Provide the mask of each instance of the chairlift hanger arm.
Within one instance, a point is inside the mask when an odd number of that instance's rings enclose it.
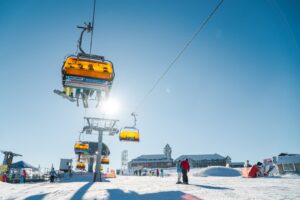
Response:
[[[85,118],[87,117],[83,118],[86,119],[89,127],[91,127],[90,118]]]
[[[83,35],[85,31],[88,33],[92,31],[93,29],[93,27],[90,21],[87,25],[85,22],[85,26],[78,26],[76,27],[82,29],[82,31],[80,35],[80,37],[78,41],[78,47],[81,53],[86,54],[84,50],[82,48],[82,41]]]
[[[85,132],[85,131],[91,127],[87,126],[84,126],[81,132],[80,133],[80,134]]]
[[[114,128],[116,124],[117,121],[113,121],[113,123],[111,127]]]
[[[137,126],[136,125],[137,119],[136,118],[137,114],[133,112],[133,113],[130,114],[134,117],[134,123],[133,127]]]

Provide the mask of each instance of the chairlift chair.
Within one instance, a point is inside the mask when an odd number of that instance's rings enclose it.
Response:
[[[104,57],[95,55],[79,53],[77,56],[72,55],[67,57],[62,67],[62,81],[63,87],[68,87],[76,89],[82,89],[82,91],[86,90],[99,91],[109,91],[111,87],[114,76],[114,71],[112,62],[105,60],[104,61]]]
[[[130,127],[125,127],[120,130],[119,135],[119,140],[122,141],[127,141],[138,142],[140,141],[139,130],[135,127],[136,125],[136,114],[134,113],[130,114],[134,117],[134,125]]]
[[[134,127],[125,127],[123,128],[122,128],[119,134],[119,140],[122,141],[128,141],[139,142],[140,137],[139,136],[139,130]]]
[[[87,143],[80,142],[76,142],[74,146],[75,155],[76,154],[84,154],[88,153],[89,149],[89,144]]]
[[[109,164],[109,157],[107,156],[102,156],[101,160],[101,164]]]
[[[85,170],[86,167],[85,163],[80,162],[76,164],[76,169],[81,170]]]
[[[86,53],[81,47],[82,39],[84,32],[90,32],[94,30],[90,22],[82,27],[78,25],[78,28],[82,29],[78,43],[78,47],[81,52],[76,55],[72,55],[65,58],[62,68],[62,84],[64,89],[63,91],[57,90],[53,92],[73,102],[77,101],[77,107],[79,104],[79,99],[82,99],[84,108],[88,108],[88,100],[92,100],[92,99],[97,101],[96,108],[104,95],[105,98],[108,98],[113,82],[115,74],[114,72],[113,63],[107,60],[102,56],[90,54]]]

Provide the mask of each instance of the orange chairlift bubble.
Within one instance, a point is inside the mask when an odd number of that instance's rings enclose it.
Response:
[[[122,141],[130,141],[139,142],[140,138],[139,137],[139,130],[133,127],[125,127],[123,128],[122,128],[119,134],[119,139]]]
[[[85,170],[86,166],[85,163],[80,162],[76,164],[76,169],[83,170]]]
[[[119,140],[122,141],[128,141],[139,142],[140,140],[139,130],[135,127],[136,125],[136,114],[134,113],[130,114],[134,117],[134,125],[131,127],[125,127],[120,130],[119,135]]]
[[[63,63],[62,70],[62,84],[64,89],[63,91],[57,90],[53,92],[73,102],[77,101],[77,106],[79,106],[79,99],[82,99],[83,105],[86,109],[88,106],[88,100],[96,100],[98,105],[102,98],[107,98],[110,92],[113,82],[115,76],[113,64],[111,61],[105,60],[104,56],[95,55],[86,53],[81,47],[82,39],[84,32],[92,32],[93,30],[91,23],[83,25],[83,27],[79,26],[77,27],[82,29],[78,43],[78,47],[80,51],[77,55],[73,55],[67,56]]]
[[[111,85],[114,78],[114,71],[112,62],[105,60],[104,61],[104,57],[95,55],[85,54],[80,53],[76,56],[68,56],[64,62],[62,69],[62,83],[64,87],[68,87],[77,89],[97,91],[105,91],[110,90]],[[73,96],[71,93],[69,95]]]
[[[76,154],[83,154],[88,153],[89,149],[89,145],[88,143],[76,142],[74,146],[75,155]]]
[[[109,164],[109,157],[107,156],[102,156],[101,160],[101,164]]]

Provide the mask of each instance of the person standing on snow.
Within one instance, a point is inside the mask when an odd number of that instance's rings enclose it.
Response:
[[[49,175],[50,175],[50,183],[53,183],[56,175],[56,173],[53,167],[52,168]]]
[[[160,176],[163,177],[164,177],[163,169],[161,168],[160,172]]]
[[[180,166],[181,166],[182,171],[183,181],[184,184],[188,184],[188,178],[187,173],[188,173],[190,169],[190,166],[187,158],[186,160],[182,161]]]
[[[157,169],[156,172],[156,176],[159,177],[159,169]]]
[[[178,184],[183,183],[181,181],[182,173],[181,164],[181,160],[178,160],[177,164],[176,162],[176,166],[178,177],[178,179],[176,184]]]
[[[26,183],[26,178],[27,174],[24,168],[21,173],[20,183]]]
[[[68,163],[68,174],[71,179],[72,176],[72,165],[69,161]]]
[[[4,182],[8,182],[8,177],[6,173],[4,173],[3,178],[2,182],[3,181]]]

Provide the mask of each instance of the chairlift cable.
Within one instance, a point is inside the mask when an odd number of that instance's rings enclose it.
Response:
[[[225,0],[220,0],[220,1],[208,16],[201,24],[197,30],[190,39],[179,52],[173,60],[164,71],[161,75],[155,82],[154,84],[142,99],[140,102],[136,107],[134,112],[137,112],[138,109],[143,106],[143,105],[148,98],[149,96],[159,84],[161,81],[166,75],[174,65],[177,61],[190,45],[202,30],[216,12],[223,2]]]
[[[94,0],[93,10],[92,25],[91,35],[90,44],[90,50],[89,54],[91,54],[92,48],[93,37],[94,25],[95,14],[96,0]]]

